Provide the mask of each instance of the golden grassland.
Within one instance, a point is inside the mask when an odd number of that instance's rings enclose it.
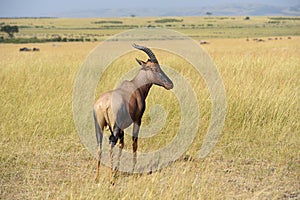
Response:
[[[151,174],[121,174],[117,177],[115,187],[109,184],[109,168],[101,167],[100,184],[94,183],[95,160],[88,152],[80,141],[74,125],[72,111],[72,91],[74,82],[81,65],[91,50],[96,47],[98,43],[60,43],[56,46],[51,43],[29,44],[25,46],[41,48],[41,52],[18,52],[22,44],[0,44],[1,115],[0,150],[0,199],[290,199],[300,198],[299,111],[299,89],[300,37],[293,36],[292,39],[272,40],[260,43],[244,39],[209,39],[210,44],[204,47],[214,60],[223,79],[227,97],[227,113],[223,131],[214,150],[205,159],[198,159],[196,153],[200,148],[209,123],[211,107],[208,90],[203,80],[195,80],[195,72],[185,61],[173,55],[158,51],[156,53],[159,61],[175,68],[190,81],[199,102],[201,124],[195,140],[186,154],[169,166]],[[147,100],[147,108],[143,121],[146,125],[149,121],[149,110],[153,104],[161,104],[169,110],[174,107],[174,112],[169,112],[167,125],[153,138],[140,140],[138,152],[161,148],[173,137],[180,119],[174,106],[174,96],[161,88],[153,87]],[[115,86],[123,72],[129,70],[132,65],[136,66],[133,54],[128,54],[130,61],[123,66],[118,65],[127,59],[122,57],[114,62],[99,83],[97,90],[97,95]],[[130,149],[132,143],[128,135],[125,139],[126,148]],[[117,74],[109,80],[111,73]],[[143,58],[144,54],[137,54]]]

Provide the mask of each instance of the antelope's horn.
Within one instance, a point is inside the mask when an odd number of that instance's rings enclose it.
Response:
[[[157,63],[158,63],[158,62],[154,54],[149,48],[135,44],[132,44],[133,47],[140,50],[144,51],[149,57],[152,62]]]

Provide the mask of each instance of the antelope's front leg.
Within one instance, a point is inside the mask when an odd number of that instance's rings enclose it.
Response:
[[[137,162],[137,156],[138,140],[138,136],[141,122],[140,124],[140,122],[138,123],[134,123],[133,128],[132,143],[133,141],[132,145],[133,149],[133,166],[132,171],[133,173]]]

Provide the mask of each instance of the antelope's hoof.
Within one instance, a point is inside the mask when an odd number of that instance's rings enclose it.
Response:
[[[99,175],[96,175],[94,180],[96,181],[94,182],[99,182]]]
[[[134,174],[135,172],[135,167],[133,167],[131,171],[131,174]]]
[[[110,182],[113,187],[115,184],[115,183],[116,182],[112,181]]]
[[[110,183],[113,187],[115,185],[115,181],[114,180],[110,180]]]

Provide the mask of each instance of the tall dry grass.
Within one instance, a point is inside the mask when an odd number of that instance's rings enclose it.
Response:
[[[93,177],[95,169],[95,161],[81,143],[74,127],[72,115],[72,87],[80,66],[88,54],[96,45],[95,43],[62,43],[60,47],[49,44],[34,44],[42,50],[38,52],[18,52],[19,45],[0,45],[1,114],[0,151],[0,199],[172,199],[284,199],[300,197],[299,114],[299,69],[300,37],[293,37],[292,41],[287,39],[262,43],[248,42],[242,39],[211,39],[211,44],[204,47],[211,55],[217,65],[225,85],[227,97],[227,112],[225,124],[217,145],[209,156],[201,160],[197,158],[196,153],[201,146],[209,121],[211,106],[207,89],[203,80],[194,81],[192,68],[181,68],[187,63],[174,55],[167,56],[167,52],[157,52],[157,58],[175,68],[190,80],[199,101],[201,112],[201,125],[196,138],[186,155],[162,170],[151,174],[133,175],[122,174],[117,178],[115,187],[109,184],[109,170],[106,166],[101,168],[100,184],[95,184]],[[139,151],[146,151],[163,146],[167,143],[164,136],[173,137],[173,131],[180,118],[172,112],[168,117],[168,122],[160,134],[148,140],[144,139],[140,141]],[[169,108],[169,101],[176,98],[159,87],[152,88],[148,101],[148,107],[159,103]],[[109,81],[101,80],[96,94],[111,88],[119,78],[117,76]],[[143,120],[146,125],[150,119],[148,109]],[[133,57],[131,63],[125,65],[123,71],[129,69],[135,62]],[[109,70],[117,70],[120,57]],[[127,148],[131,148],[129,135],[125,140]],[[166,100],[159,97],[163,94]]]

